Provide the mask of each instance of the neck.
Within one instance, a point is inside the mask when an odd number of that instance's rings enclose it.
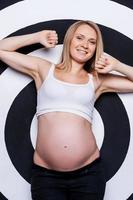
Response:
[[[83,70],[85,69],[83,69],[84,65],[85,64],[82,64],[72,61],[72,66],[70,70],[71,73],[73,74],[77,74]]]
[[[72,63],[71,68],[70,68],[67,70],[65,71],[68,72],[74,75],[78,74],[83,71],[86,71],[83,69],[84,65],[85,64],[81,64],[74,61],[72,61]],[[55,65],[60,68],[61,68],[65,65],[62,63]]]

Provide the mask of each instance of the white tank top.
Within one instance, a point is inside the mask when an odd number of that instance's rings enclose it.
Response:
[[[37,96],[37,111],[36,115],[39,116],[45,114],[49,112],[53,112],[57,111],[62,112],[69,112],[81,116],[86,119],[90,122],[92,121],[92,117],[94,108],[95,96],[95,90],[93,80],[93,76],[90,74],[88,74],[89,78],[88,82],[84,84],[75,84],[62,81],[58,79],[54,76],[54,72],[55,66],[53,63],[48,73],[46,78],[38,91]]]

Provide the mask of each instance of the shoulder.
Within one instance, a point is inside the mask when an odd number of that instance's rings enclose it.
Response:
[[[98,74],[99,73],[92,73],[94,72],[87,74],[91,77],[89,78],[92,78],[95,89],[96,91],[99,87],[101,82],[101,80]]]

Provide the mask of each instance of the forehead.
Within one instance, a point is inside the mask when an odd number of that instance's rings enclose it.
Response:
[[[86,24],[82,24],[84,25],[81,25],[76,29],[75,34],[79,34],[83,35],[87,37],[88,35],[88,37],[92,37],[96,39],[97,38],[97,34],[95,30],[90,26]]]

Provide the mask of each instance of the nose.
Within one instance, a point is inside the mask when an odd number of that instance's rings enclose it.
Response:
[[[89,45],[88,46],[88,41],[83,41],[82,46],[86,49],[88,49]]]

